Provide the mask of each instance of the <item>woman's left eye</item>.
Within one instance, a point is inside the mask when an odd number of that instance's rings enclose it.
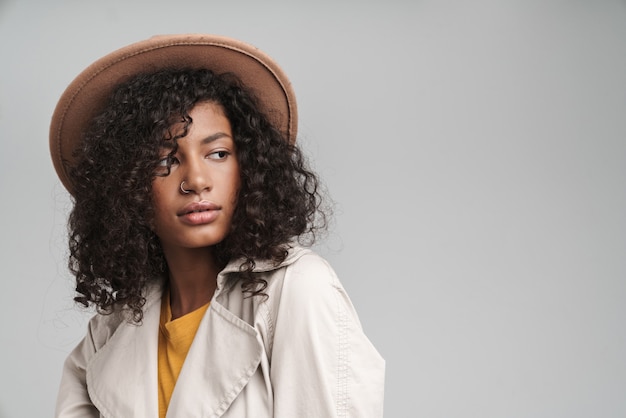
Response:
[[[230,153],[228,151],[220,150],[221,151],[216,151],[209,154],[208,157],[208,158],[217,160],[221,160],[226,158]]]

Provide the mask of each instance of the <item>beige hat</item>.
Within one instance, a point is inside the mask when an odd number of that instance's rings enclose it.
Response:
[[[74,151],[78,146],[89,123],[102,109],[115,87],[136,74],[157,71],[163,69],[182,68],[209,69],[218,74],[229,73],[236,75],[243,84],[257,96],[261,110],[275,126],[291,143],[295,142],[297,130],[297,109],[294,91],[287,77],[278,65],[267,55],[253,46],[231,38],[213,35],[196,34],[157,36],[122,48],[101,58],[88,67],[74,79],[62,95],[53,114],[50,129],[50,149],[54,167],[62,183],[71,194],[73,189],[68,173],[70,168],[75,162]]]

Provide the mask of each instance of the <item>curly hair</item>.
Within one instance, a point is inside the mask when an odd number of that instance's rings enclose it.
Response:
[[[322,207],[322,196],[319,179],[308,167],[300,149],[287,141],[258,108],[256,98],[231,74],[218,75],[208,70],[167,70],[136,76],[116,88],[106,107],[92,122],[77,153],[78,162],[71,172],[71,179],[75,187],[73,208],[69,217],[69,268],[76,278],[76,301],[86,307],[93,303],[101,313],[111,313],[117,306],[131,309],[135,323],[142,321],[146,287],[149,283],[167,278],[168,268],[159,240],[152,228],[153,215],[152,182],[157,172],[160,148],[165,141],[174,141],[186,135],[187,128],[177,135],[171,130],[182,121],[192,123],[188,113],[198,103],[207,101],[221,105],[232,126],[240,169],[241,185],[230,234],[213,248],[219,262],[225,264],[232,259],[241,259],[240,278],[243,290],[250,296],[262,295],[268,283],[252,273],[256,260],[269,260],[277,264],[284,260],[291,240],[306,238],[312,244],[317,233],[327,226],[327,212]]]

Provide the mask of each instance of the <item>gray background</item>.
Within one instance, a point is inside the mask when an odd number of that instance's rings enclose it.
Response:
[[[626,411],[626,2],[617,0],[401,1],[304,2],[288,1],[30,1],[0,0],[0,185],[1,189],[0,396],[0,417],[51,417],[63,359],[83,334],[89,313],[72,306],[72,280],[66,269],[65,219],[69,200],[55,176],[48,155],[47,131],[50,115],[63,89],[83,68],[102,55],[131,42],[164,33],[211,32],[240,38],[261,47],[283,66],[295,86],[300,106],[300,142],[322,175],[336,204],[335,224],[326,241],[316,248],[333,263],[353,300],[368,335],[387,361],[386,417],[624,417]]]

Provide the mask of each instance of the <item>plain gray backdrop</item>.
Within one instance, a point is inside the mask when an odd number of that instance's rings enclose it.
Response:
[[[90,312],[74,307],[72,280],[66,268],[65,221],[70,201],[54,172],[48,154],[48,123],[56,101],[69,82],[87,65],[112,50],[156,34],[202,32],[234,36],[260,47],[280,63],[293,82],[299,100],[300,142],[335,200],[335,223],[326,240],[315,248],[332,262],[359,312],[364,329],[387,361],[385,417],[625,417],[626,411],[626,2],[616,0],[312,1],[0,0],[0,244],[2,289],[0,293],[0,417],[51,417],[63,360],[83,335]]]

